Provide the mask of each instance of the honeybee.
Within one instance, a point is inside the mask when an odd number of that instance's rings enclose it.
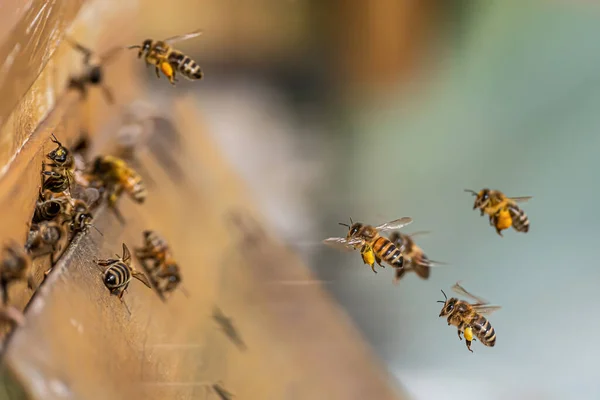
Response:
[[[4,245],[2,258],[0,262],[0,287],[2,291],[2,299],[5,306],[8,302],[8,284],[15,281],[26,280],[29,288],[33,289],[35,286],[31,269],[31,260],[21,245],[11,240]]]
[[[401,249],[397,248],[392,241],[379,234],[384,232],[399,229],[413,222],[412,218],[408,217],[404,217],[375,227],[350,220],[351,224],[338,223],[349,228],[346,238],[333,237],[324,240],[323,244],[343,250],[354,250],[359,249],[364,263],[370,266],[374,273],[378,273],[375,269],[375,262],[383,268],[382,261],[395,268],[403,268],[404,260]]]
[[[136,203],[143,203],[146,197],[147,193],[145,186],[140,175],[125,162],[121,159],[116,157],[105,155],[107,156],[99,156],[94,160],[91,171],[92,179],[100,180],[100,184],[105,187],[108,192],[108,200],[109,206],[114,206],[118,198],[125,190]]]
[[[47,189],[44,193],[40,192],[38,201],[37,201],[32,222],[35,224],[45,221],[51,221],[66,213],[69,202],[66,196],[58,196]]]
[[[202,34],[201,29],[196,31],[181,35],[174,36],[161,41],[155,41],[151,39],[145,40],[141,45],[136,45],[128,46],[127,49],[140,49],[138,53],[138,58],[144,57],[147,66],[151,65],[155,66],[156,75],[160,78],[160,71],[168,78],[172,86],[178,81],[176,78],[176,71],[180,73],[189,80],[197,80],[202,79],[203,75],[201,68],[195,61],[181,52],[171,47],[174,43],[190,39],[198,36]]]
[[[474,335],[478,338],[481,343],[489,347],[494,347],[496,340],[496,333],[490,323],[482,314],[489,314],[501,308],[500,306],[489,306],[487,301],[473,295],[468,292],[457,282],[452,288],[456,293],[464,295],[477,301],[471,304],[466,301],[457,299],[453,297],[448,299],[446,295],[442,290],[445,300],[437,302],[444,304],[439,317],[447,316],[448,325],[457,326],[459,339],[462,340],[461,333],[464,333],[467,348],[472,353],[471,344]]]
[[[107,267],[103,272],[103,282],[107,289],[109,289],[111,295],[116,295],[125,306],[130,315],[130,311],[127,305],[123,300],[123,296],[129,285],[132,277],[137,279],[149,288],[152,288],[146,276],[142,273],[134,269],[131,264],[131,256],[129,250],[123,242],[123,252],[120,258],[117,254],[115,259],[108,259],[96,260],[96,264],[100,266]]]
[[[98,233],[103,234],[92,224],[93,216],[89,208],[99,199],[100,195],[98,190],[94,188],[84,188],[81,186],[75,186],[73,192],[73,204],[66,209],[64,215],[64,223],[68,223],[70,233],[85,232],[90,226],[95,228]]]
[[[164,293],[170,293],[178,287],[181,281],[181,276],[179,267],[173,258],[169,247],[166,241],[157,233],[153,231],[143,231],[144,243],[143,247],[135,249],[134,252],[139,262],[158,294],[161,300],[165,301]]]
[[[106,100],[110,104],[114,104],[114,97],[110,88],[104,84],[104,77],[103,66],[122,50],[122,47],[116,47],[108,51],[101,56],[97,56],[89,49],[71,39],[66,38],[67,42],[76,50],[83,54],[83,65],[84,69],[81,74],[70,78],[68,87],[79,91],[84,99],[87,95],[87,90],[89,86],[99,86],[102,90]]]
[[[52,266],[55,262],[54,255],[60,248],[60,241],[68,235],[64,227],[61,223],[54,221],[43,221],[39,223],[31,226],[25,246],[25,250],[32,254],[32,258],[38,258],[50,254]]]
[[[413,237],[428,232],[416,232],[410,235],[395,231],[391,233],[389,238],[396,247],[401,250],[404,260],[404,268],[396,268],[395,280],[396,284],[400,280],[407,271],[414,271],[417,275],[423,279],[428,279],[430,272],[430,268],[435,265],[445,265],[445,263],[431,260],[426,256],[421,248],[414,242]]]
[[[516,197],[507,197],[501,191],[484,188],[478,193],[469,189],[464,190],[477,197],[474,202],[473,209],[479,209],[481,217],[486,213],[489,217],[490,225],[494,226],[498,235],[503,236],[501,231],[512,227],[517,231],[525,233],[529,231],[529,219],[523,210],[519,207],[517,203],[522,203],[531,199],[531,196]]]
[[[220,327],[224,334],[243,352],[247,348],[238,331],[234,326],[231,318],[229,318],[221,311],[219,307],[215,306],[213,309],[213,313],[212,317],[217,323]]]

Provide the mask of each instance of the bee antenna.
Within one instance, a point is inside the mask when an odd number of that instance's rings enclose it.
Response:
[[[446,301],[447,301],[447,297],[444,291],[442,289],[441,291],[444,296]]]
[[[464,189],[464,191],[470,193],[475,196],[479,195],[477,193],[477,192],[474,191],[469,189]]]
[[[54,134],[52,132],[51,137],[52,142],[53,142],[60,145],[60,143]]]
[[[87,224],[93,227],[101,236],[103,236],[102,232],[94,225],[90,223],[91,224]]]
[[[127,46],[126,49],[131,49],[142,48],[142,46],[138,45],[133,45],[131,46]]]
[[[350,216],[350,221],[352,225],[353,223],[353,221],[351,217]]]
[[[344,226],[349,228],[350,226],[347,224],[343,223],[339,223],[339,225]]]

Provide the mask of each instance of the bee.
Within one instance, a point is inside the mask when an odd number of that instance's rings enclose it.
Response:
[[[501,231],[513,227],[516,231],[525,233],[529,231],[529,219],[523,210],[519,207],[517,203],[522,203],[531,199],[531,196],[516,197],[507,197],[501,191],[484,188],[478,193],[469,189],[464,190],[477,197],[474,202],[473,209],[479,209],[481,217],[486,213],[489,217],[490,225],[494,226],[498,235],[503,236]]]
[[[0,262],[0,287],[2,291],[2,297],[4,306],[8,303],[8,284],[12,282],[26,280],[29,288],[33,289],[35,285],[33,278],[31,267],[31,260],[21,245],[11,240],[4,245],[2,258]]]
[[[445,300],[437,302],[444,304],[438,317],[447,317],[448,326],[452,325],[458,328],[458,338],[462,340],[461,333],[464,333],[467,348],[472,353],[471,344],[474,335],[478,338],[481,343],[489,347],[494,347],[496,340],[496,334],[494,329],[486,318],[481,314],[488,314],[501,308],[498,306],[489,306],[487,301],[481,298],[475,296],[466,291],[463,287],[456,283],[452,288],[456,293],[464,295],[477,301],[472,304],[454,297],[449,299],[442,290]]]
[[[160,71],[168,78],[170,83],[173,85],[178,81],[176,78],[176,71],[180,73],[189,80],[197,80],[202,79],[203,75],[202,71],[199,65],[188,56],[170,46],[174,43],[190,39],[198,36],[203,33],[200,29],[190,33],[175,36],[159,41],[148,39],[143,42],[141,46],[137,45],[128,46],[127,49],[139,49],[138,58],[144,57],[147,66],[154,65],[157,77],[160,77]]]
[[[118,157],[108,156],[97,156],[92,165],[91,175],[96,179],[100,181],[101,185],[105,186],[108,191],[108,200],[109,206],[114,206],[118,198],[123,191],[126,191],[135,202],[140,203],[144,203],[147,193],[145,186],[140,175],[123,160]]]
[[[104,75],[103,66],[122,50],[122,47],[116,47],[108,51],[101,56],[97,56],[89,49],[71,39],[67,38],[67,41],[74,49],[83,54],[83,71],[80,75],[71,77],[68,84],[69,88],[79,91],[84,99],[87,95],[87,89],[91,86],[97,86],[101,88],[106,100],[109,104],[114,104],[114,97],[110,88],[104,84]]]
[[[364,263],[370,266],[374,273],[378,273],[375,269],[375,262],[383,268],[382,261],[395,268],[403,268],[404,260],[401,249],[395,246],[393,242],[379,234],[387,231],[400,229],[414,221],[409,217],[404,217],[375,227],[350,220],[351,224],[338,223],[349,228],[346,238],[333,237],[323,240],[324,244],[343,250],[354,250],[359,249]]]
[[[143,231],[144,241],[144,246],[140,248],[135,249],[135,254],[152,284],[163,301],[165,300],[164,294],[169,293],[176,289],[179,285],[181,281],[181,276],[179,267],[173,258],[169,247],[166,241],[157,233],[153,231]],[[187,296],[186,290],[182,289]]]
[[[35,224],[45,221],[51,221],[56,219],[65,213],[69,203],[69,199],[64,196],[56,195],[47,189],[44,193],[40,192],[38,201],[37,201],[32,222]]]
[[[53,133],[51,137],[52,142],[58,146],[45,156],[53,162],[45,165],[56,168],[61,168],[70,169],[74,168],[74,160],[73,156],[69,150],[58,140]]]
[[[152,288],[146,276],[142,273],[134,269],[131,264],[131,256],[129,250],[123,242],[123,251],[122,256],[115,255],[118,258],[112,259],[108,259],[96,260],[96,264],[100,266],[107,267],[103,272],[103,283],[110,292],[111,295],[116,295],[125,306],[130,315],[130,311],[127,305],[123,300],[123,296],[129,285],[132,277],[137,279],[149,288]]]
[[[404,268],[397,268],[396,271],[395,282],[399,281],[407,271],[414,271],[417,275],[423,279],[427,279],[430,275],[430,268],[435,265],[445,265],[445,263],[437,261],[430,260],[419,246],[414,242],[413,237],[428,232],[418,232],[408,235],[396,231],[391,233],[389,237],[390,241],[399,249],[401,250],[404,260]]]
[[[238,331],[234,326],[232,322],[232,319],[227,317],[221,310],[221,309],[215,306],[213,309],[213,313],[212,317],[215,321],[220,327],[223,332],[241,351],[245,351],[247,348]]]
[[[68,173],[63,169],[54,169],[49,171],[45,170],[46,163],[42,162],[42,181],[41,188],[42,192],[48,190],[54,193],[68,193],[71,185],[71,179]]]
[[[43,221],[39,223],[31,226],[25,246],[27,253],[32,253],[32,258],[36,258],[50,254],[51,258],[51,264],[55,263],[54,255],[60,248],[60,241],[68,235],[64,227],[61,223],[54,221]]]
[[[68,223],[70,233],[86,232],[90,226],[95,228],[98,233],[103,234],[92,224],[93,216],[89,208],[99,199],[100,195],[98,190],[94,188],[84,188],[81,186],[75,186],[73,192],[73,204],[65,210],[64,223]]]

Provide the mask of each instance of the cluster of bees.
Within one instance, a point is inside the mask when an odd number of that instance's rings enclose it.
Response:
[[[342,250],[359,250],[364,263],[369,265],[376,274],[375,263],[385,269],[384,263],[390,266],[395,270],[394,284],[398,282],[408,271],[412,271],[425,280],[429,277],[431,267],[445,263],[430,260],[412,238],[426,232],[419,232],[408,235],[398,231],[413,222],[412,218],[404,217],[399,219],[376,226],[351,221],[350,225],[343,223],[339,224],[348,228],[346,237],[334,237],[323,240],[323,244]],[[438,317],[447,317],[448,324],[457,327],[459,339],[464,335],[467,348],[472,352],[471,346],[475,336],[484,346],[493,347],[496,341],[496,333],[489,321],[483,316],[501,308],[498,306],[490,306],[487,301],[468,292],[458,282],[451,288],[457,293],[472,299],[473,303],[453,297],[448,299],[443,290],[444,300],[439,302],[444,304]],[[525,233],[529,231],[529,219],[518,204],[528,201],[532,197],[508,197],[498,190],[491,190],[486,188],[478,192],[468,189],[464,189],[475,196],[473,210],[479,209],[481,216],[487,215],[491,226],[495,229],[498,235],[503,236],[502,231],[508,229],[512,226],[514,230]],[[386,238],[385,233],[391,233]]]

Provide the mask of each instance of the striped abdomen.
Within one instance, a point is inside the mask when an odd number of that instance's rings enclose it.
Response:
[[[512,220],[512,225],[515,230],[519,232],[524,232],[524,233],[528,232],[529,228],[529,220],[525,212],[515,205],[509,205],[508,210],[511,216]]]
[[[496,336],[495,331],[488,320],[483,316],[478,314],[474,318],[469,325],[471,326],[475,335],[483,345],[490,347],[494,347],[496,340]]]
[[[48,177],[44,181],[42,189],[43,191],[48,190],[54,193],[60,193],[65,191],[70,188],[70,183],[68,177],[52,171],[45,171],[45,175]]]
[[[125,188],[130,195],[133,200],[139,203],[143,203],[147,195],[147,192],[142,180],[141,177],[136,174],[129,172],[128,176],[124,185]]]
[[[200,66],[193,60],[189,57],[182,53],[177,51],[173,51],[169,56],[168,60],[171,65],[179,72],[185,77],[191,80],[197,80],[202,79],[203,73]]]
[[[380,236],[372,243],[372,248],[376,255],[382,260],[386,262],[391,266],[401,268],[403,265],[403,259],[401,251],[388,239],[384,237]]]
[[[104,283],[107,288],[112,292],[117,292],[125,290],[131,279],[131,271],[129,267],[124,263],[119,261],[112,264],[108,267],[104,273]]]

